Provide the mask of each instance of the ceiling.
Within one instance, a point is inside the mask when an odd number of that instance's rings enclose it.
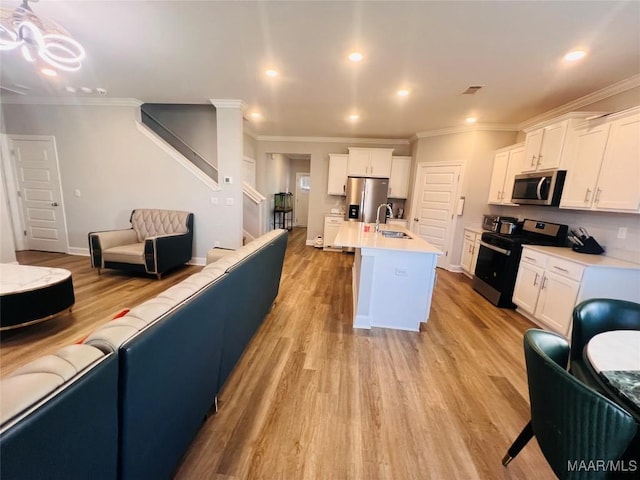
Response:
[[[65,86],[107,89],[106,99],[134,98],[143,102],[206,104],[212,98],[242,99],[247,105],[248,126],[256,135],[379,138],[409,138],[416,133],[463,125],[465,117],[476,116],[479,123],[513,125],[640,73],[640,2],[594,1],[501,2],[491,1],[375,1],[261,2],[239,1],[42,1],[30,4],[35,13],[55,20],[85,46],[88,55],[80,71],[47,79],[13,52],[1,52],[1,86],[26,93],[25,97],[85,97],[64,91]],[[587,50],[588,57],[571,65],[563,61],[564,54],[578,47]],[[360,63],[349,62],[346,55],[356,49],[365,55]],[[474,95],[461,95],[471,84],[484,87]],[[395,94],[400,87],[410,89],[410,95],[402,99]],[[278,69],[279,76],[271,79],[263,73],[268,68]],[[18,1],[2,0],[2,7],[17,7]],[[348,114],[356,112],[361,116],[358,122],[348,121]],[[258,110],[263,118],[256,122],[249,115]],[[1,96],[13,95],[4,89]]]

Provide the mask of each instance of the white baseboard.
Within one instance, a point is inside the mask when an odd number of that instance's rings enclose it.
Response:
[[[457,265],[450,265],[447,269],[448,271],[456,273],[463,273],[463,270],[461,266]]]
[[[204,266],[206,265],[206,257],[192,257],[192,258],[188,263],[189,265]]]
[[[307,239],[305,243],[306,246],[313,246],[314,244],[314,240],[312,239]]]
[[[90,256],[90,250],[87,248],[73,247],[69,247],[67,253],[71,255],[86,256]]]

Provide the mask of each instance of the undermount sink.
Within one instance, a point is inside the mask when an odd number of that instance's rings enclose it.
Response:
[[[405,233],[401,231],[386,230],[382,230],[381,233],[384,237],[397,238],[402,238],[411,239],[411,237]]]

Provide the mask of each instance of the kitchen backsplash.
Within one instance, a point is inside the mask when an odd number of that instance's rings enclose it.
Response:
[[[516,216],[521,220],[527,218],[567,224],[570,228],[583,227],[590,233],[605,250],[605,255],[616,258],[640,264],[640,215],[616,213],[594,212],[587,212],[549,207],[520,206],[515,207],[489,206],[487,211],[494,214]],[[626,239],[618,239],[619,228],[626,228]]]

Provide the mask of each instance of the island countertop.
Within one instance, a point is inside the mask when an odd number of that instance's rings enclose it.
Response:
[[[361,222],[347,222],[343,222],[334,241],[334,245],[337,246],[370,249],[391,250],[405,252],[413,252],[428,253],[438,255],[442,255],[441,251],[431,244],[420,238],[407,229],[397,225],[392,225],[380,224],[380,232],[375,232],[375,225]],[[411,238],[398,238],[386,237],[381,234],[383,230],[399,231],[404,233]],[[365,225],[370,225],[370,232],[365,232]]]

